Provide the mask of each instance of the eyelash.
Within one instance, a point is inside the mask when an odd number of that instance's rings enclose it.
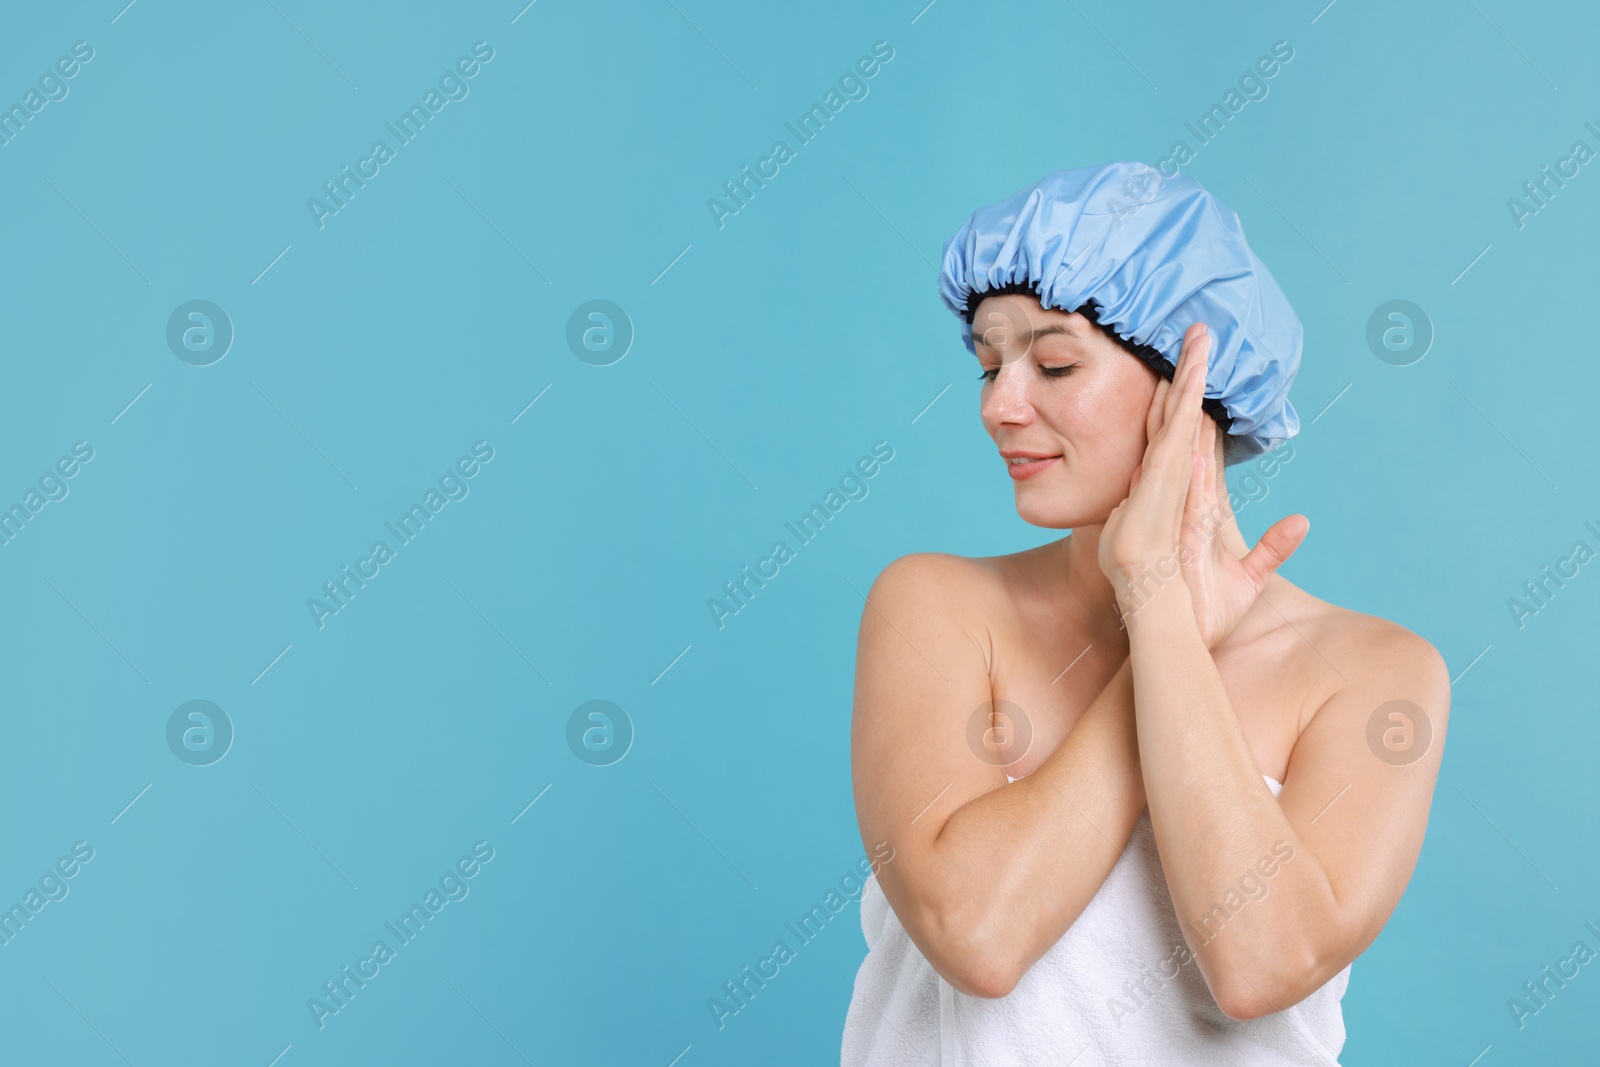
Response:
[[[1039,368],[1048,377],[1057,378],[1069,376],[1077,365],[1070,364],[1061,367],[1045,368]],[[993,381],[993,376],[998,373],[998,367],[993,370],[987,370],[980,374],[979,381]]]

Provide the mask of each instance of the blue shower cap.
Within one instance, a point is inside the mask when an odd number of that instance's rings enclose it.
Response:
[[[1303,328],[1283,291],[1248,245],[1238,216],[1186,174],[1169,175],[1139,162],[1116,162],[1094,167],[1057,170],[994,205],[978,209],[945,244],[939,282],[941,300],[962,320],[962,340],[975,355],[969,311],[988,291],[1025,284],[1044,307],[1076,312],[1092,302],[1098,323],[1134,346],[1146,346],[1175,368],[1188,325],[1205,321],[1213,338],[1204,396],[1218,400],[1228,416],[1234,462],[1273,449],[1299,432],[1299,418],[1287,396],[1302,357]]]

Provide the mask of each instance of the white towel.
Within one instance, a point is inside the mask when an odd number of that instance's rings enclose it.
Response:
[[[912,942],[872,876],[861,898],[861,920],[869,952],[857,975],[842,1040],[842,1067],[1014,1067],[1043,1064],[1089,1067],[1216,1065],[1220,1067],[1335,1066],[1346,1037],[1340,1002],[1348,982],[1349,965],[1297,1006],[1253,1020],[1233,1021],[1217,1008],[1194,960],[1180,966],[1175,951],[1184,945],[1146,812],[1106,880],[1078,919],[1004,998],[965,996],[944,982]],[[1282,785],[1264,774],[1275,797]]]

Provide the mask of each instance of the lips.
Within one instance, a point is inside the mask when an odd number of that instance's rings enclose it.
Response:
[[[1022,450],[1007,450],[1000,453],[1006,461],[1008,473],[1013,480],[1019,481],[1034,477],[1046,470],[1059,461],[1062,456]]]

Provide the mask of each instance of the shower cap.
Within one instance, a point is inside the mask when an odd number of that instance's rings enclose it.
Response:
[[[1170,175],[1139,162],[1116,162],[1094,167],[1058,170],[993,205],[979,209],[945,242],[939,281],[941,299],[962,321],[962,342],[975,354],[970,314],[988,291],[1030,289],[1043,307],[1085,312],[1134,350],[1143,350],[1168,365],[1158,368],[1169,379],[1180,355],[1184,332],[1193,322],[1205,321],[1213,338],[1205,388],[1208,409],[1218,402],[1227,414],[1233,462],[1273,449],[1299,432],[1299,418],[1287,396],[1302,357],[1303,327],[1283,291],[1247,244],[1239,217],[1186,174]]]

